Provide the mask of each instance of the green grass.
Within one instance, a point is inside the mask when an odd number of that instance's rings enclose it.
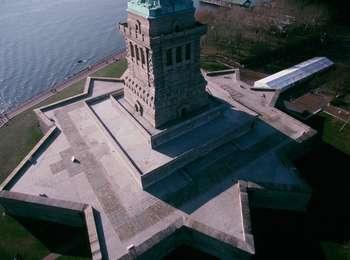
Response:
[[[211,59],[208,57],[202,57],[200,63],[200,67],[205,70],[208,71],[214,71],[230,69],[230,68],[222,64],[217,62],[213,59]]]
[[[16,254],[20,254],[23,259],[40,259],[49,254],[49,251],[38,241],[24,228],[20,225],[12,218],[6,215],[2,215],[0,210],[0,259],[13,259]]]
[[[322,137],[323,141],[333,146],[339,150],[347,154],[348,155],[350,155],[350,124],[348,124],[344,127],[342,131],[341,130],[344,124],[345,123],[341,121],[333,118],[329,115],[325,114],[322,114],[325,120],[323,130],[323,135]]]
[[[37,120],[32,108],[20,114],[10,121],[7,127],[0,128],[0,182],[2,182],[42,137],[42,133],[40,131]],[[71,96],[82,92],[85,81],[84,79],[78,82],[49,98],[35,107],[39,107]],[[106,77],[120,77],[125,70],[127,66],[126,60],[120,60],[122,61],[109,65],[93,74],[91,76]]]
[[[350,242],[349,244],[343,245],[331,242],[323,242],[322,244],[322,248],[325,255],[325,259],[328,260],[350,260]]]
[[[99,77],[119,77],[123,74],[127,67],[127,62],[125,59],[110,65],[101,70],[97,71],[96,73],[92,74],[92,76]]]

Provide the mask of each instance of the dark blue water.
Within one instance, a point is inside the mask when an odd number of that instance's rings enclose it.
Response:
[[[125,20],[126,16],[126,1],[117,0],[0,0],[0,112],[4,111],[25,101],[45,90],[69,76],[96,62],[104,57],[124,48],[124,44],[121,35],[116,31],[118,22]],[[79,59],[85,62],[78,63]]]
[[[127,0],[0,0],[0,113],[16,106],[44,91],[68,77],[95,63],[103,58],[125,48],[124,43],[117,29],[117,24],[126,19]]]

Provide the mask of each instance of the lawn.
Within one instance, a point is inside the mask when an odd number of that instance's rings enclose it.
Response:
[[[341,244],[330,242],[324,242],[323,241],[322,246],[325,256],[325,258],[328,260],[349,260],[350,258],[350,242],[347,244]]]
[[[20,114],[10,121],[7,127],[0,128],[0,182],[2,182],[41,138],[42,134],[38,126],[38,122],[32,108],[26,111]],[[82,80],[78,82],[49,98],[35,107],[39,107],[71,96],[82,92],[85,80]],[[92,74],[92,76],[105,77],[120,77],[125,70],[127,65],[126,60],[122,60],[118,62],[110,65]]]
[[[201,68],[207,71],[216,71],[230,69],[229,67],[224,65],[225,64],[219,63],[213,58],[212,58],[205,56],[201,56],[200,65]]]
[[[13,259],[16,254],[18,254],[24,259],[40,259],[50,253],[49,251],[28,232],[25,228],[20,225],[12,218],[4,214],[2,214],[0,209],[0,232],[1,236],[0,243],[0,259]]]
[[[325,114],[321,114],[325,118],[323,130],[323,135],[322,137],[323,141],[333,146],[339,150],[347,154],[348,155],[350,155],[350,123],[348,124],[344,127],[344,122],[341,121],[333,118],[329,115]]]

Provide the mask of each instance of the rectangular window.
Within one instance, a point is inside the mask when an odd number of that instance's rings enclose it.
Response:
[[[191,43],[187,43],[189,44],[186,44],[185,56],[186,60],[190,60],[191,58]]]
[[[182,47],[180,46],[176,48],[176,63],[181,63],[182,61]]]
[[[141,47],[140,51],[141,53],[141,60],[142,64],[145,64],[145,58],[144,51]]]
[[[150,60],[150,51],[147,47],[146,50],[146,60],[147,66],[149,66]]]
[[[138,62],[140,59],[139,50],[137,46],[135,46],[136,58]]]
[[[172,49],[168,49],[166,53],[166,62],[167,66],[171,66],[173,64],[172,53]]]
[[[134,47],[132,43],[130,41],[130,50],[131,56],[133,59],[135,55],[134,52]]]

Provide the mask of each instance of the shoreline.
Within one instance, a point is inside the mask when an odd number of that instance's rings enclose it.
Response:
[[[69,87],[75,83],[89,76],[89,74],[94,73],[103,68],[109,65],[122,59],[126,56],[126,49],[121,50],[116,52],[110,55],[103,58],[99,61],[94,64],[87,67],[79,72],[72,75],[65,80],[50,87],[46,90],[38,94],[26,101],[19,105],[0,114],[0,128],[8,123],[12,119],[21,113],[25,111],[42,102],[48,98],[56,94]]]

